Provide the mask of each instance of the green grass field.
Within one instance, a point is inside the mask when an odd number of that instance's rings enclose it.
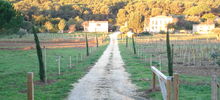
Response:
[[[63,100],[68,94],[68,93],[72,87],[71,84],[77,82],[77,80],[84,76],[89,69],[89,66],[93,65],[103,52],[105,50],[106,46],[101,46],[97,49],[93,49],[93,50],[92,54],[88,57],[83,57],[83,61],[80,61],[81,59],[79,55],[85,55],[85,48],[73,48],[51,49],[47,49],[47,74],[49,82],[50,83],[45,85],[39,84],[39,79],[38,70],[39,70],[38,66],[38,62],[36,52],[36,50],[29,50],[25,51],[19,50],[0,50],[0,80],[1,78],[0,85],[0,96],[1,100],[16,100],[24,100],[27,98],[26,93],[27,88],[26,87],[26,76],[27,72],[34,72],[35,90],[35,94],[34,92],[35,98],[37,100]],[[61,73],[60,77],[57,73],[58,73],[58,65],[56,60],[57,56],[62,56],[61,61]],[[69,56],[72,56],[72,64],[74,64],[72,68],[69,68]]]
[[[132,82],[138,86],[140,91],[145,92],[145,97],[150,98],[154,100],[162,100],[161,92],[160,91],[147,93],[147,91],[152,88],[151,87],[152,73],[150,67],[149,68],[150,64],[149,62],[143,62],[139,56],[133,54],[132,55],[133,51],[126,48],[124,44],[120,44],[120,49],[122,57],[126,65],[126,71],[130,73]],[[182,75],[181,73],[180,78],[180,97],[179,95],[180,100],[210,100],[211,98],[211,90],[210,81],[211,83],[210,77],[195,76],[187,75]],[[166,66],[168,65],[164,65],[162,66]]]

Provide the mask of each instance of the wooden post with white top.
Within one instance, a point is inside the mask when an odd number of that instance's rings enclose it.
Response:
[[[33,76],[33,72],[28,72],[27,75],[27,100],[34,100],[34,89]]]

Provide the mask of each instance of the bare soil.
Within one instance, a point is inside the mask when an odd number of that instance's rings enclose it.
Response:
[[[35,47],[35,42],[33,41],[0,41],[0,50],[27,50],[34,49]],[[41,42],[41,46],[46,46],[48,48],[66,48],[81,47],[85,47],[85,41],[74,40],[70,41],[72,40],[61,40],[59,41],[55,41]],[[89,46],[91,47],[96,46],[96,41],[92,40],[90,41],[89,42]]]
[[[220,76],[220,68],[216,67],[197,67],[199,66],[195,67],[181,67],[179,66],[174,68],[175,72],[177,72],[183,74],[191,75],[202,76],[207,76],[212,77],[210,76],[214,74],[214,73],[219,76]]]
[[[201,76],[205,76],[210,77],[214,74],[220,76],[220,66],[217,65],[213,59],[210,59],[198,57],[196,55],[195,63],[193,56],[190,58],[190,62],[187,55],[184,61],[184,59],[183,56],[180,56],[180,51],[176,49],[174,57],[174,71],[181,74],[192,75]],[[163,65],[167,64],[167,59],[166,52],[163,51],[158,49],[148,48],[149,49],[144,49],[141,51],[146,52],[149,54],[153,53],[153,61],[157,61],[159,64],[159,57],[161,53],[162,55],[161,57]],[[151,61],[149,59],[148,57],[147,61]],[[188,52],[193,52],[189,50],[188,50]],[[155,53],[156,51],[156,55]],[[146,51],[143,51],[144,50]]]

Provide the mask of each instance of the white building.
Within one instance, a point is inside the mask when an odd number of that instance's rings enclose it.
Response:
[[[133,37],[132,36],[134,33],[130,31],[128,33],[127,31],[127,36],[129,37]]]
[[[84,31],[87,32],[108,32],[108,21],[87,21],[83,23]]]
[[[156,17],[151,17],[149,21],[149,25],[145,28],[145,32],[146,31],[153,33],[166,32],[167,32],[167,26],[168,24],[173,22],[174,20],[174,18],[170,16],[154,16]]]
[[[207,34],[211,32],[215,27],[215,24],[194,24],[193,27],[193,33],[203,34]]]

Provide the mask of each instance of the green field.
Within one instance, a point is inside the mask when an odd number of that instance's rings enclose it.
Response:
[[[90,51],[92,52],[90,56],[86,57],[85,54],[86,53],[85,48],[73,48],[51,49],[47,49],[47,68],[48,84],[42,84],[39,80],[38,70],[39,70],[38,66],[38,62],[36,52],[36,50],[29,50],[25,51],[21,50],[0,50],[0,79],[1,77],[0,86],[0,98],[4,98],[1,100],[15,100],[24,100],[27,98],[26,95],[26,89],[27,91],[26,84],[26,76],[27,72],[34,72],[35,91],[34,95],[36,100],[63,100],[68,94],[68,93],[72,87],[71,84],[77,82],[77,80],[84,76],[91,66],[93,65],[103,52],[105,50],[106,46],[100,46],[98,49],[94,48]],[[61,59],[61,75],[58,75],[58,65],[56,59],[58,56],[62,56]],[[72,68],[69,67],[69,57],[72,56]]]

